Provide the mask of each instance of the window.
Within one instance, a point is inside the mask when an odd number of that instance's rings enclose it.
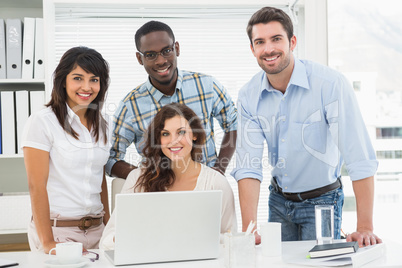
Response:
[[[112,4],[103,3],[95,6],[82,3],[73,5],[57,1],[54,5],[54,35],[48,44],[55,50],[48,54],[51,62],[48,69],[53,70],[64,52],[74,46],[83,45],[98,50],[110,64],[111,74],[111,81],[105,106],[105,113],[112,116],[120,100],[135,87],[147,80],[147,74],[142,66],[138,64],[135,54],[134,34],[139,27],[149,20],[158,20],[166,23],[173,29],[176,39],[180,44],[181,53],[177,63],[180,69],[202,72],[215,76],[227,89],[235,102],[237,101],[237,91],[260,69],[250,50],[249,41],[246,31],[247,22],[253,13],[267,3],[239,6],[225,3],[220,6],[204,6],[185,4],[179,6],[171,5],[165,3],[152,5],[128,4],[122,0]],[[269,168],[265,168],[264,173],[264,180],[261,186],[261,193],[258,218],[260,222],[268,220],[268,186],[270,182]],[[228,168],[226,175],[234,191],[239,227],[241,227],[241,216],[238,204],[237,182],[229,175],[234,165],[233,159]],[[133,146],[127,152],[126,161],[136,164],[141,160]],[[300,29],[301,34],[295,53],[304,55],[308,53],[304,50],[302,34],[306,30]],[[301,8],[293,17],[298,21],[298,25],[304,25],[303,17],[305,9]],[[288,0],[275,2],[284,4],[276,5],[289,13]],[[218,147],[223,135],[222,131],[216,131],[215,136]],[[297,36],[300,28],[296,26],[295,31]],[[52,36],[52,31],[47,32]]]
[[[402,18],[398,9],[394,7],[399,4],[398,0],[389,0],[385,3],[380,1],[359,1],[340,0],[336,1],[328,1],[328,50],[329,66],[345,74],[359,74],[359,79],[350,79],[356,93],[360,108],[379,160],[378,173],[375,178],[374,232],[382,238],[397,239],[402,239],[402,234],[395,234],[392,230],[398,228],[399,216],[387,213],[386,211],[400,211],[402,207],[401,189],[402,185],[402,91],[400,87],[402,80],[399,70],[399,64],[402,59],[402,49],[393,45],[402,42]],[[356,211],[344,211],[343,220],[343,229],[349,233],[356,229]],[[345,184],[345,196],[353,195],[352,184]],[[345,197],[345,207],[348,201]]]
[[[386,127],[382,128],[378,128],[376,129],[377,139],[402,139],[402,127]]]
[[[402,159],[402,150],[398,150],[396,151],[378,151],[376,152],[378,160],[379,159]]]
[[[361,87],[361,81],[353,81],[353,87],[355,91],[360,91]]]

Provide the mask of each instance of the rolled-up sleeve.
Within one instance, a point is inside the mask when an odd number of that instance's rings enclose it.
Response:
[[[238,111],[238,123],[239,125],[237,133],[236,152],[235,156],[236,158],[236,165],[234,169],[230,174],[238,181],[245,178],[253,178],[262,181],[263,176],[262,173],[262,168],[264,144],[265,137],[257,116],[253,116],[250,110],[245,94],[241,91],[239,95],[239,100],[237,105]]]
[[[334,85],[334,90],[332,90],[331,102],[326,104],[325,108],[326,116],[333,141],[337,144],[343,158],[350,177],[353,181],[362,179],[375,175],[378,165],[374,148],[373,147],[365,124],[360,111],[357,100],[352,87],[344,76],[340,76]]]
[[[225,133],[232,131],[237,130],[237,111],[233,101],[232,101],[231,97],[226,90],[218,81],[214,80],[213,83],[214,100],[213,109],[213,115],[218,121]]]

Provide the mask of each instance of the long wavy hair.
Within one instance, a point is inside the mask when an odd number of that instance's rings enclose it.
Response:
[[[101,114],[102,107],[104,102],[109,84],[109,66],[107,62],[100,53],[93,49],[82,46],[74,47],[65,52],[60,61],[53,74],[53,88],[50,101],[46,106],[51,107],[64,131],[71,135],[76,139],[78,139],[78,134],[71,126],[68,119],[67,98],[67,93],[65,88],[67,75],[78,66],[79,66],[88,73],[92,73],[100,78],[100,90],[97,96],[88,107],[85,114],[89,127],[92,128],[95,134],[95,141],[99,140],[100,131],[104,132],[104,143],[107,143],[107,123]]]
[[[164,106],[155,116],[147,129],[145,137],[145,145],[143,151],[145,161],[143,162],[141,175],[138,179],[134,189],[145,192],[152,192],[165,191],[175,182],[175,176],[173,171],[171,168],[171,160],[162,152],[161,145],[161,133],[165,126],[165,121],[176,116],[180,116],[187,120],[192,130],[193,136],[197,138],[193,142],[193,146],[191,152],[191,159],[198,162],[202,161],[202,149],[205,145],[206,135],[202,125],[201,121],[192,109],[183,104],[173,103]]]

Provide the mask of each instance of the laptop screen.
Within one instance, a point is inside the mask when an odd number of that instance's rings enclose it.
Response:
[[[176,191],[174,192],[163,192],[120,194],[116,196],[116,206],[115,211],[116,223],[114,264],[118,265],[173,261],[193,260],[217,258],[219,254],[219,242],[221,214],[222,191]]]

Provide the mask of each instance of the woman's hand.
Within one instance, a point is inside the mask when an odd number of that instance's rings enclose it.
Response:
[[[45,253],[48,254],[50,250],[56,247],[57,242],[53,241],[49,241],[51,242],[43,243],[43,248]],[[56,250],[55,250],[50,254],[54,255],[56,254]]]

